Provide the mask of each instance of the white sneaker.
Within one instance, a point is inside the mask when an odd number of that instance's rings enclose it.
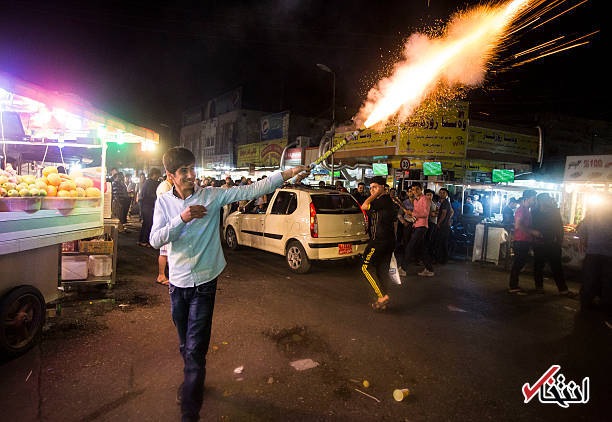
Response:
[[[428,277],[432,277],[436,274],[435,273],[426,269],[425,269],[417,274],[420,276]]]

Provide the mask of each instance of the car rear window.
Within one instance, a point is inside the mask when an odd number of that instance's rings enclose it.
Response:
[[[311,196],[316,212],[320,214],[357,214],[362,212],[357,202],[352,196],[345,194],[313,194]]]

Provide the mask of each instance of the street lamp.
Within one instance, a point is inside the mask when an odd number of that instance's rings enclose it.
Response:
[[[335,133],[335,101],[336,81],[336,77],[335,72],[331,70],[328,66],[324,64],[319,63],[315,65],[321,70],[332,74],[333,79],[332,92],[332,124],[331,143],[330,148],[333,148],[334,137]],[[331,183],[333,187],[334,181],[334,155],[332,152],[331,157],[331,166],[332,168]]]

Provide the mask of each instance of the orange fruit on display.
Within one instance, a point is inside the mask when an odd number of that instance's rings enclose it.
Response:
[[[70,180],[64,180],[66,181],[62,181],[59,186],[59,190],[63,190],[72,191],[76,189],[76,185],[74,181]]]
[[[54,166],[47,166],[49,167],[45,167],[42,172],[43,176],[47,176],[50,174],[56,174],[58,173],[58,169]]]
[[[71,193],[68,191],[64,190],[60,190],[57,192],[57,196],[59,197],[68,198],[72,197]]]
[[[62,180],[58,174],[56,173],[52,173],[47,176],[48,185],[49,184],[54,186],[58,186],[61,184]]]
[[[78,192],[75,190],[77,189],[69,191],[71,197],[77,198],[76,197],[78,196]]]
[[[77,177],[75,180],[76,186],[85,189],[92,187],[93,187],[93,180],[90,179],[86,177]]]
[[[93,187],[91,187],[86,189],[86,197],[101,197],[101,193],[100,189]]]
[[[57,189],[56,187],[52,185],[48,185],[46,188],[47,194],[47,196],[52,197],[58,196],[57,195]]]
[[[86,197],[86,193],[85,189],[81,188],[82,187],[77,187],[74,192],[76,192],[76,196],[79,197]]]

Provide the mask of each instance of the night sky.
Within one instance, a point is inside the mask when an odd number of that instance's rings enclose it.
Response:
[[[446,0],[429,0],[401,1],[307,1],[287,0],[242,2],[222,1],[163,2],[114,1],[3,1],[0,16],[0,69],[28,81],[56,90],[75,93],[97,107],[126,120],[161,131],[160,123],[172,124],[176,136],[182,111],[237,86],[244,86],[245,106],[274,112],[289,109],[293,112],[321,117],[330,117],[331,76],[315,67],[316,63],[325,63],[337,73],[337,120],[348,119],[355,113],[369,89],[395,59],[405,37],[414,31],[443,20],[462,7],[477,3]],[[610,71],[605,63],[602,35],[597,34],[590,45],[577,48],[489,78],[485,87],[469,93],[475,108],[499,114],[522,111],[537,112],[552,111],[603,120],[611,118],[608,81],[603,78]],[[563,34],[584,34],[603,27],[601,1],[592,0],[562,17],[523,37],[515,48],[524,49]],[[568,7],[580,1],[567,2]]]

